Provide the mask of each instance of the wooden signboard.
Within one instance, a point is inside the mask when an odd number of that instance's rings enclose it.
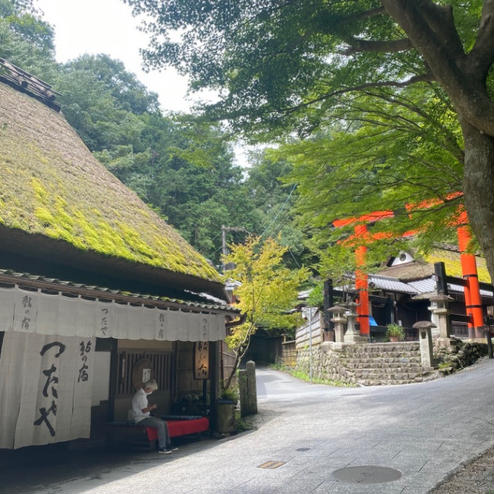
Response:
[[[209,378],[209,342],[194,342],[194,378],[203,380]]]

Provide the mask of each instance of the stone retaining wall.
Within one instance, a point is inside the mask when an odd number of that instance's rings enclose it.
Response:
[[[340,349],[336,344],[325,343],[312,347],[312,374],[314,378],[326,380],[339,381],[350,384],[372,385],[401,384],[424,381],[436,378],[441,374],[449,373],[472,364],[479,358],[487,354],[487,344],[464,342],[456,339],[450,348],[446,349],[435,346],[434,355],[437,364],[441,364],[439,370],[421,367],[419,342],[378,343],[349,345],[342,344]],[[297,354],[296,369],[309,375],[310,358],[311,352],[309,347],[299,348]]]
[[[455,338],[451,338],[451,346],[446,348],[436,344],[434,347],[434,358],[439,367],[440,374],[446,375],[471,365],[477,361],[478,359],[487,355],[488,351],[487,343],[471,342],[465,341]]]
[[[401,342],[397,343],[380,343],[349,345],[344,345],[340,348],[330,344],[324,344],[312,348],[312,371],[315,378],[327,380],[341,381],[345,383],[367,385],[400,384],[423,381],[435,377],[434,369],[425,369],[421,367],[419,346],[418,342]],[[309,374],[310,348],[299,349],[296,369]]]
[[[318,379],[351,382],[345,368],[340,359],[340,352],[330,351],[323,351],[320,345],[312,347],[312,369],[313,377]],[[309,348],[298,349],[296,363],[296,369],[309,375],[310,361],[310,352]]]

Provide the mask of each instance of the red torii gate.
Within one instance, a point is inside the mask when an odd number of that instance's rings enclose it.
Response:
[[[356,238],[364,242],[355,249],[356,266],[355,279],[355,287],[358,293],[358,301],[357,312],[361,335],[370,337],[368,279],[366,272],[362,269],[365,265],[366,260],[367,246],[363,244],[386,238],[390,238],[393,234],[385,232],[378,232],[371,235],[366,226],[386,218],[391,218],[395,216],[394,212],[390,210],[382,211],[375,211],[361,216],[333,221],[333,226],[337,228],[354,225],[354,235],[350,238]],[[475,255],[468,252],[469,245],[472,239],[471,229],[468,225],[468,218],[463,206],[459,206],[457,219],[453,220],[452,225],[457,227],[457,233],[463,277],[465,281],[464,291],[466,312],[468,317],[469,334],[479,336],[484,323]],[[442,203],[442,200],[426,200],[419,204],[407,204],[405,208],[409,211],[427,208]],[[461,191],[449,195],[446,199],[452,199],[461,196]],[[401,236],[405,237],[413,235],[417,231],[408,231]]]

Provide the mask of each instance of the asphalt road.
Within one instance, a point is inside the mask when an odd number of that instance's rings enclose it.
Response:
[[[262,369],[257,370],[259,414],[255,419],[256,429],[229,439],[200,441],[186,445],[172,455],[164,457],[155,454],[79,457],[79,461],[67,458],[64,464],[34,465],[0,473],[0,492],[12,494],[159,494],[310,493],[397,494],[426,493],[462,462],[474,457],[494,444],[493,424],[494,408],[493,377],[494,361],[485,360],[455,375],[435,381],[400,386],[348,388],[337,388],[305,383],[277,371]]]

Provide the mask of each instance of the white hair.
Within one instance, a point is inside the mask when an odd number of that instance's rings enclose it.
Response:
[[[158,389],[158,385],[156,381],[157,380],[151,379],[143,384],[143,388],[145,389],[149,389],[153,391],[155,391]]]

